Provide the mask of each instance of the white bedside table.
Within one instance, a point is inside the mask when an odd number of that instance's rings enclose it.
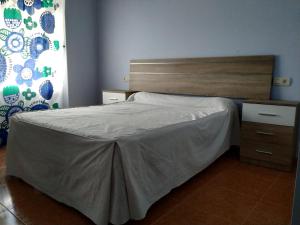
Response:
[[[103,100],[103,104],[109,104],[121,102],[126,101],[129,96],[135,92],[127,90],[103,90],[102,92]]]
[[[295,154],[297,143],[297,135],[298,123],[297,118],[299,102],[277,101],[271,101],[245,101],[243,104],[242,116],[241,139],[240,157],[241,161],[247,162],[268,167],[284,170],[292,170],[295,159]]]

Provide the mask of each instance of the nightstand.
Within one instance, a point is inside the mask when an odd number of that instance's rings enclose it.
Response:
[[[126,101],[129,96],[135,92],[127,90],[103,90],[102,94],[103,98],[103,104],[109,104],[121,102]]]
[[[243,103],[242,116],[241,138],[240,157],[241,161],[282,170],[291,170],[295,161],[297,141],[297,135],[298,123],[297,118],[299,105],[298,102],[276,101],[268,100],[270,101],[246,101]]]

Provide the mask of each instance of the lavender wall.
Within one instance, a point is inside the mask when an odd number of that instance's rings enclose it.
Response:
[[[128,60],[136,58],[158,58],[181,57],[222,56],[268,54],[276,55],[276,63],[275,76],[287,76],[293,78],[293,85],[287,88],[277,87],[273,89],[272,98],[295,100],[300,100],[300,0],[253,0],[249,1],[231,0],[134,0],[101,0],[98,7],[99,31],[99,72],[102,88],[127,88],[128,84],[123,81],[123,76],[128,73]]]
[[[66,36],[67,50],[68,72],[68,95],[69,105],[73,107],[76,106],[83,106],[96,104],[98,101],[99,80],[98,71],[98,36],[97,5],[97,0],[87,0],[83,1],[77,0],[66,0]]]

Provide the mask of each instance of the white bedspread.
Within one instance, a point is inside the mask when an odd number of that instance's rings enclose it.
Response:
[[[238,127],[235,106],[231,100],[222,98],[209,98],[174,96],[146,93],[138,93],[131,97],[128,102],[110,105],[17,114],[10,121],[11,126],[8,145],[7,160],[7,174],[19,177],[43,192],[57,200],[75,208],[87,216],[99,225],[105,225],[110,222],[114,224],[123,224],[129,219],[140,219],[144,217],[149,207],[172,189],[181,184],[205,168],[230,147],[235,129]]]

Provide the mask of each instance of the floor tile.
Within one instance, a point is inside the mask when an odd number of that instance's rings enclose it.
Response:
[[[212,213],[208,213],[204,212],[198,210],[194,205],[185,204],[180,206],[175,209],[175,210],[161,218],[155,225],[202,225],[200,224],[207,225],[231,225],[232,223],[231,221],[223,217],[218,216]]]
[[[247,174],[253,174],[257,176],[258,178],[270,181],[274,181],[279,175],[283,173],[283,172],[273,169],[260,166],[258,166],[246,163],[242,163],[240,162],[236,168],[237,171]]]
[[[54,200],[42,194],[36,195],[38,194],[29,195],[27,200],[19,201],[15,201],[13,207],[13,208],[9,210],[27,225],[54,225],[52,224],[67,225],[73,224],[80,225],[95,225],[89,219],[74,209],[69,207]]]
[[[65,209],[58,209],[52,210],[51,207],[39,205],[35,206],[26,205],[19,208],[11,210],[12,213],[24,223],[27,225],[52,225],[56,224],[61,225],[96,225],[92,221],[78,212],[72,209],[71,210]]]
[[[280,182],[282,182],[289,185],[293,186],[295,185],[296,175],[296,171],[292,171],[294,172],[282,172],[279,177]]]
[[[239,224],[249,215],[251,211],[255,206],[257,202],[257,199],[252,197],[248,195],[240,194],[234,191],[220,187],[215,187],[211,185],[205,188],[200,191],[195,195],[188,199],[186,204],[188,204],[192,207],[206,213],[221,217],[221,218],[225,218],[237,224]]]
[[[0,224],[3,225],[26,225],[23,223],[19,220],[12,214],[8,211],[5,211],[0,213]]]
[[[77,211],[65,205],[58,202],[38,191],[18,178],[10,177],[6,178],[7,187],[0,187],[0,202],[12,212],[16,216],[27,225],[51,225],[55,224],[64,225],[74,224],[79,225],[85,225],[94,224],[86,217]]]
[[[262,199],[263,201],[267,201],[271,203],[275,203],[287,205],[292,205],[294,193],[295,185],[295,174],[288,173],[284,173],[279,176],[279,177],[271,187],[266,193]]]
[[[4,206],[8,208],[12,208],[12,199],[9,191],[7,187],[5,186],[1,186],[0,184],[0,203]]]
[[[271,179],[270,178],[266,179],[262,179],[260,173],[255,173],[252,169],[246,170],[244,166],[239,166],[220,174],[216,177],[210,182],[212,186],[226,188],[234,191],[238,193],[243,194],[250,195],[258,199],[262,197],[268,188],[270,188],[273,182],[276,180],[277,175]]]
[[[6,173],[6,168],[4,167],[0,167],[0,185],[6,185],[5,177]]]
[[[0,202],[0,213],[1,213],[7,210]],[[0,222],[0,224],[1,224],[1,223]]]
[[[174,209],[180,203],[178,199],[175,199],[171,196],[167,195],[167,196],[163,198],[157,202],[153,205],[152,205],[150,209],[147,213],[146,218],[136,221],[130,221],[125,225],[152,225],[159,220],[159,218],[163,216]]]
[[[6,208],[10,209],[21,202],[27,201],[31,199],[33,195],[39,194],[39,192],[32,187],[21,180],[17,178],[9,176],[5,178],[6,185],[5,186],[1,185],[0,188],[0,201]]]
[[[3,166],[5,166],[5,160],[6,156],[5,151],[3,148],[0,148],[0,167]]]
[[[249,216],[244,224],[245,225],[288,225],[290,224],[291,212],[291,207],[286,205],[264,202],[260,202]]]

